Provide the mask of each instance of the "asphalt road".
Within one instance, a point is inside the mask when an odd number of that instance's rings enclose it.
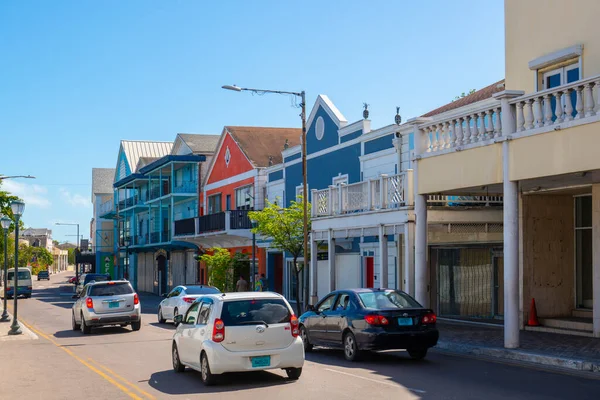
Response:
[[[288,382],[283,371],[223,375],[218,386],[207,388],[201,384],[198,372],[174,373],[171,367],[170,348],[174,328],[171,324],[159,325],[156,320],[156,309],[159,299],[153,296],[142,296],[143,323],[141,331],[133,332],[128,328],[109,328],[94,330],[93,334],[84,336],[71,330],[71,297],[63,294],[68,273],[52,275],[51,281],[34,282],[34,297],[19,301],[19,316],[39,336],[39,340],[0,341],[0,398],[59,399],[82,397],[89,399],[206,399],[217,394],[220,400],[259,399],[263,400],[338,399],[362,400],[371,398],[416,399],[599,399],[600,380],[531,369],[433,352],[424,361],[413,361],[402,353],[373,354],[361,363],[347,363],[340,352],[322,349],[308,355],[302,376],[298,382]],[[9,329],[9,323],[1,323],[0,329]]]

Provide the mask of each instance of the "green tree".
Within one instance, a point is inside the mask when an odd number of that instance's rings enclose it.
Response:
[[[19,268],[23,268],[29,265],[32,267],[32,274],[37,275],[38,271],[47,270],[53,263],[53,257],[51,253],[45,248],[41,247],[25,246],[20,246],[19,251]]]
[[[15,245],[13,236],[8,236],[7,246],[8,245],[7,251],[8,253],[7,261],[8,259],[7,266],[9,268],[14,268],[14,247]],[[4,269],[4,245],[5,247],[4,238],[4,232],[1,232],[0,239],[0,269]]]
[[[69,248],[67,249],[68,253],[68,264],[70,265],[74,265],[75,263],[75,248]]]
[[[20,200],[18,197],[13,195],[6,191],[2,190],[2,180],[0,180],[0,214],[5,215],[14,221],[14,215],[13,216],[12,210],[10,205],[12,201]],[[12,223],[9,229],[9,233],[14,231],[14,222]],[[23,228],[24,226],[22,221],[20,221],[19,228]]]
[[[294,272],[296,276],[295,291],[297,314],[301,315],[300,294],[300,279],[304,266],[298,264],[297,259],[303,255],[303,221],[304,215],[302,197],[297,201],[292,201],[289,207],[285,208],[280,206],[276,203],[267,202],[267,206],[263,210],[259,211],[249,212],[249,217],[257,222],[257,227],[252,231],[265,237],[271,238],[273,247],[289,253],[293,259]],[[308,205],[309,230],[310,232],[310,202]]]
[[[474,93],[475,93],[476,89],[472,89],[467,92],[468,93],[462,92],[460,96],[456,96],[453,101],[455,101],[468,96]]]
[[[209,250],[214,254],[204,254],[198,258],[205,263],[208,269],[209,284],[224,292],[228,291],[228,281],[230,281],[231,273],[232,258],[230,252],[226,249],[217,247]]]

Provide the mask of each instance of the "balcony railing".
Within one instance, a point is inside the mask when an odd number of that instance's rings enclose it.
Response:
[[[161,242],[165,243],[170,241],[170,231],[168,230],[163,230],[161,234]]]
[[[149,243],[155,244],[153,243],[159,243],[160,241],[160,232],[154,232],[150,233],[150,239]]]
[[[189,218],[175,221],[174,226],[175,224],[174,236],[193,235],[195,234],[195,218]]]
[[[114,201],[115,200],[111,199],[101,204],[98,209],[98,215],[101,216],[114,212]]]
[[[173,189],[173,193],[185,193],[196,194],[198,186],[196,181],[189,181],[187,182],[182,182],[175,185]]]
[[[479,207],[502,206],[503,202],[503,196],[476,195],[472,196],[457,196],[435,195],[429,195],[427,199],[427,204],[430,206],[458,206]]]
[[[404,173],[393,175],[381,175],[380,177],[347,185],[331,186],[327,189],[312,191],[312,217],[320,217],[365,212],[384,209],[393,209],[413,204],[412,199],[412,169]]]
[[[213,232],[232,230],[250,229],[252,228],[252,224],[248,214],[251,210],[232,210],[203,216],[196,218],[198,221],[196,232],[198,234]]]

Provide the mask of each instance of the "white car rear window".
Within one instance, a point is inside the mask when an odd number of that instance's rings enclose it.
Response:
[[[223,303],[223,306],[221,318],[226,326],[236,326],[257,323],[274,324],[291,322],[291,313],[285,302],[280,299],[257,299],[255,300],[249,300],[227,301]]]

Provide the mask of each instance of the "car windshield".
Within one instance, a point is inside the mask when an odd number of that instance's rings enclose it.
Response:
[[[84,283],[86,284],[92,281],[98,282],[107,281],[110,279],[105,275],[88,275],[87,277],[86,275],[85,281]]]
[[[109,296],[129,294],[133,293],[133,289],[131,287],[129,283],[124,282],[120,283],[95,285],[90,288],[89,296]]]
[[[282,299],[259,299],[253,300],[230,301],[224,302],[222,312],[221,318],[226,326],[237,326],[255,323],[273,324],[290,322],[291,318],[290,310]]]
[[[358,295],[365,308],[378,309],[386,309],[395,308],[399,309],[408,308],[419,308],[422,306],[405,293],[391,290],[384,291],[379,291],[358,293]]]
[[[217,294],[221,292],[216,288],[203,286],[187,286],[185,290],[186,294],[192,295],[211,294]]]
[[[20,280],[25,280],[30,279],[30,275],[29,271],[19,271],[18,274],[17,279]],[[14,272],[8,272],[7,275],[7,280],[11,280],[14,279]]]

